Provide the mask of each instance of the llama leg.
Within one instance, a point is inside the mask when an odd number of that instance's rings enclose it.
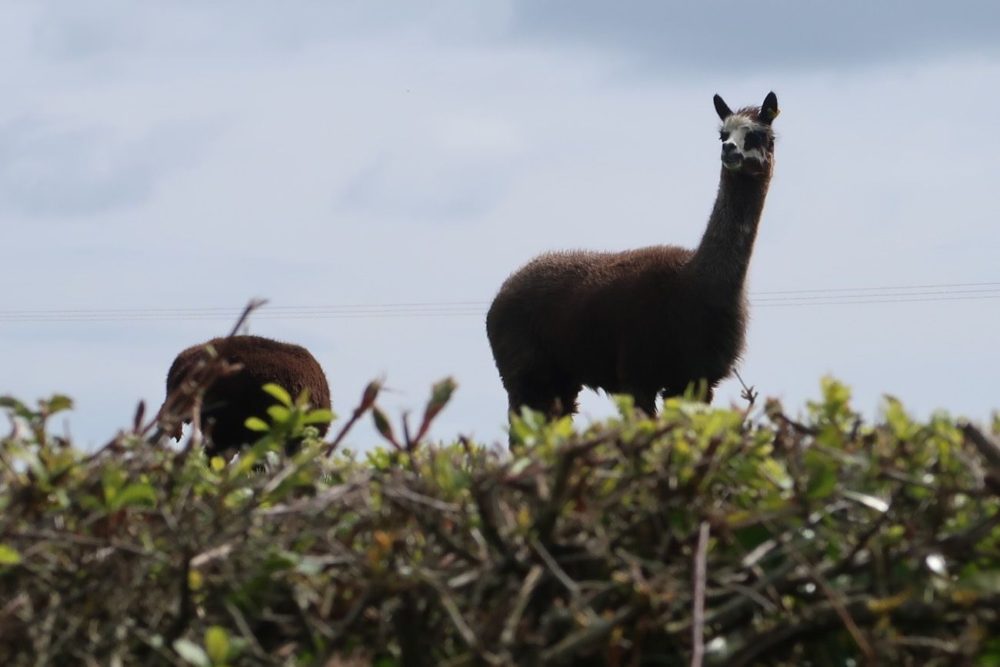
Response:
[[[549,418],[560,415],[562,403],[556,391],[547,391],[534,387],[529,390],[517,389],[508,391],[508,411],[512,414],[520,415],[522,408],[526,407],[533,411],[543,413]]]
[[[523,400],[513,396],[509,398],[509,412],[519,415],[523,407],[527,407],[533,411],[543,413],[550,420],[558,419],[563,416],[576,413],[576,394],[568,394],[558,395],[554,392],[543,397],[539,396],[533,399]]]
[[[656,413],[656,398],[657,394],[654,390],[652,392],[640,390],[634,391],[625,392],[633,396],[634,403],[635,407],[643,412],[647,417],[655,417]]]
[[[557,418],[563,416],[576,414],[578,408],[577,399],[580,388],[567,387],[560,391],[554,407],[557,411],[550,413],[550,418]]]
[[[555,392],[547,393],[534,390],[529,394],[515,390],[508,393],[508,417],[512,424],[515,415],[520,417],[522,409],[526,407],[533,411],[543,413],[549,421],[562,415],[563,401]],[[508,440],[509,447],[513,448],[516,442],[514,431],[511,429]],[[575,408],[575,402],[571,401]]]
[[[578,394],[582,387],[575,383],[556,367],[547,363],[532,366],[530,372],[524,372],[503,378],[509,401],[509,411],[519,414],[523,406],[535,411],[544,413],[550,420],[575,413],[577,406],[576,401]]]

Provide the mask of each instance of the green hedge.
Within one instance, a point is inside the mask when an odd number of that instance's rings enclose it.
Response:
[[[427,427],[447,401],[454,384],[438,384],[419,428],[395,427],[377,407],[378,385],[371,385],[348,424],[370,412],[387,443],[364,455],[309,437],[294,458],[277,459],[283,440],[308,428],[308,409],[284,397],[261,441],[234,463],[205,459],[195,442],[179,449],[152,442],[143,419],[96,452],[86,454],[47,432],[46,419],[70,404],[61,396],[30,407],[8,397],[0,400],[17,426],[0,447],[0,665],[172,665],[1000,665],[1000,420],[980,429],[939,414],[925,422],[912,420],[897,401],[888,398],[877,424],[865,423],[851,408],[846,387],[825,380],[820,399],[792,417],[775,401],[747,412],[670,399],[655,421],[634,414],[627,400],[619,400],[620,416],[577,433],[568,420],[547,424],[530,413],[513,425],[513,453],[462,440],[448,445],[424,443]]]

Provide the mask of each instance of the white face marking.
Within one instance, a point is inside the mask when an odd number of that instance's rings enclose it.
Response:
[[[732,114],[722,123],[721,131],[729,134],[722,145],[731,144],[735,147],[735,153],[740,155],[745,160],[753,159],[762,164],[766,164],[769,159],[764,146],[748,149],[744,148],[746,135],[751,132],[759,131],[767,133],[768,129],[765,125],[756,122],[746,116],[738,114]]]

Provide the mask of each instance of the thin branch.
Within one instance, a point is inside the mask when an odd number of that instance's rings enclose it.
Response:
[[[875,653],[867,639],[861,631],[857,623],[848,610],[841,597],[829,584],[826,579],[793,545],[789,545],[788,553],[808,572],[810,577],[823,592],[829,603],[865,657],[868,665],[876,665]]]
[[[985,434],[969,421],[961,425],[961,430],[966,437],[975,447],[987,462],[994,468],[1000,469],[1000,444]]]
[[[759,393],[754,386],[748,386],[744,381],[737,369],[733,368],[733,372],[742,387],[741,396],[742,399],[747,401],[748,403],[745,413],[745,417],[748,415],[754,406]]]
[[[584,628],[570,635],[542,653],[540,664],[556,664],[570,660],[606,638],[616,627],[629,621],[640,611],[631,605],[626,605],[610,618],[598,618]]]
[[[708,522],[704,521],[700,523],[698,539],[694,561],[692,641],[692,648],[691,667],[701,667],[704,659],[704,632],[706,569],[707,550],[710,527]]]
[[[578,584],[572,580],[559,564],[554,559],[551,554],[537,538],[532,538],[531,545],[535,552],[540,557],[551,572],[570,593],[574,600],[578,598],[580,594],[580,588]]]
[[[840,622],[839,613],[829,601],[809,608],[797,619],[774,626],[767,630],[749,635],[735,653],[724,658],[726,667],[741,667],[759,664],[772,664],[778,656],[791,649],[799,641],[808,636],[827,632]],[[876,623],[887,616],[896,622],[926,622],[939,624],[949,608],[945,605],[911,600],[886,613],[881,613],[873,609],[870,595],[859,595],[843,602],[844,609],[859,625],[866,626]],[[987,608],[996,603],[995,599],[983,598],[978,605]]]
[[[501,644],[508,649],[514,642],[517,628],[520,623],[530,598],[538,584],[544,571],[542,567],[536,564],[530,569],[521,586],[513,608],[505,623],[501,636]]]
[[[367,411],[371,409],[383,385],[383,381],[380,379],[369,382],[364,391],[360,403],[354,410],[351,416],[338,433],[336,437],[326,446],[325,456],[330,457],[337,449],[346,435],[355,424]]]
[[[268,300],[264,299],[251,299],[246,306],[227,337],[233,337],[238,333],[252,312],[268,303]]]
[[[500,657],[484,649],[475,633],[463,616],[457,604],[445,585],[438,581],[432,573],[419,570],[422,579],[433,587],[438,594],[438,598],[447,613],[463,642],[479,656],[486,660],[490,665],[499,665],[503,663]]]

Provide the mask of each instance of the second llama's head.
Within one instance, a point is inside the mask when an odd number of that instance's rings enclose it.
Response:
[[[779,111],[776,95],[770,91],[760,107],[746,107],[733,112],[719,95],[714,95],[714,106],[721,120],[720,137],[722,144],[721,161],[727,171],[756,175],[770,173],[773,160],[774,136],[771,126]]]

